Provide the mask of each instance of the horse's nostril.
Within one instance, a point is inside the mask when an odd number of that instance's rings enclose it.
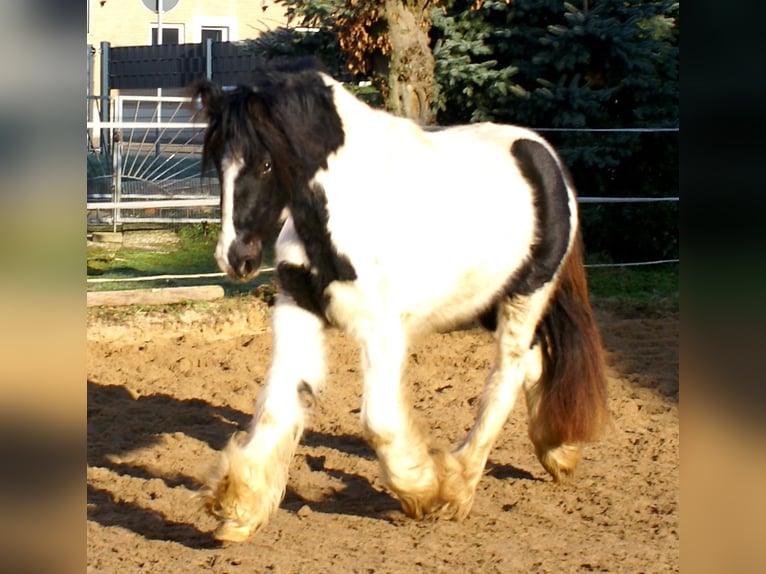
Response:
[[[230,247],[228,256],[230,265],[239,279],[249,279],[257,273],[261,264],[262,254],[261,239],[255,239],[246,243],[239,241],[233,242]]]
[[[241,277],[248,277],[254,273],[260,266],[260,258],[255,259],[253,258],[242,259],[238,268],[238,272]]]

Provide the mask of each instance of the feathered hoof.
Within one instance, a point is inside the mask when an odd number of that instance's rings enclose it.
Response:
[[[439,450],[431,452],[437,480],[427,488],[406,491],[400,490],[395,490],[397,497],[400,501],[403,512],[408,516],[417,520],[462,520],[468,516],[473,504],[476,484],[466,480],[464,466],[452,453]]]
[[[227,474],[208,486],[201,494],[204,506],[208,513],[219,519],[219,525],[213,533],[213,538],[219,541],[232,542],[241,542],[246,540],[265,524],[269,517],[269,513],[262,506],[257,504],[255,493],[231,474]]]
[[[199,493],[206,510],[212,515],[219,519],[219,526],[212,535],[217,541],[241,542],[247,539],[260,529],[278,507],[283,491],[277,487],[268,483],[262,470],[249,459],[241,447],[242,437],[234,436],[222,453],[218,468],[208,479],[207,486]]]
[[[567,481],[572,478],[574,474],[581,457],[580,445],[572,443],[566,443],[550,448],[535,447],[536,454],[542,465],[553,478],[555,482],[562,483]]]
[[[408,508],[402,500],[402,508],[407,515],[418,520],[449,520],[460,521],[466,518],[470,513],[473,503],[473,493],[469,496],[465,496],[457,500],[447,500],[441,497],[433,499],[413,512],[408,512]]]
[[[257,525],[244,525],[232,520],[225,520],[219,524],[213,534],[213,538],[222,542],[243,542],[250,538],[258,529]]]

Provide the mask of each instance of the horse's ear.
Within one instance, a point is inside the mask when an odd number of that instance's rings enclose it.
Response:
[[[256,121],[263,122],[267,117],[267,107],[268,109],[267,99],[268,95],[262,93],[258,90],[250,86],[247,98],[247,109],[250,114]]]
[[[202,112],[205,116],[209,117],[216,114],[219,110],[223,95],[221,88],[216,84],[204,78],[193,84],[190,88],[190,96],[194,102],[198,97],[201,100]]]

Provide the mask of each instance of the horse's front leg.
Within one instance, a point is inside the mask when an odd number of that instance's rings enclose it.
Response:
[[[224,541],[243,541],[259,529],[277,509],[285,493],[289,464],[302,433],[307,399],[315,395],[324,376],[323,336],[324,324],[317,316],[297,306],[290,297],[280,295],[275,306],[272,319],[273,343],[272,363],[265,385],[257,399],[254,416],[248,432],[234,436],[222,453],[220,463],[204,492],[207,509],[221,521],[214,535],[216,539]]]
[[[402,367],[406,351],[406,339],[399,324],[384,326],[378,322],[368,336],[362,337],[362,355],[364,374],[364,392],[362,414],[362,421],[367,439],[374,448],[379,459],[383,480],[399,500],[405,513],[409,516],[418,519],[431,515],[440,515],[457,498],[461,497],[463,489],[462,468],[454,457],[449,453],[430,448],[428,438],[413,418],[411,409],[404,398],[401,386]]]

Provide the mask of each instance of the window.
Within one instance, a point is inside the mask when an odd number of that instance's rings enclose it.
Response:
[[[188,24],[190,27],[188,36],[186,40],[195,43],[200,43],[205,44],[208,39],[214,42],[223,42],[236,41],[238,38],[238,19],[226,16],[216,16],[206,15],[204,16],[193,16]]]
[[[183,44],[183,25],[179,24],[163,24],[162,29],[162,44]],[[151,24],[151,45],[158,45],[158,29],[156,24]]]
[[[213,42],[219,42],[228,41],[229,37],[229,27],[211,27],[203,26],[201,29],[201,43],[205,44],[209,38]]]

